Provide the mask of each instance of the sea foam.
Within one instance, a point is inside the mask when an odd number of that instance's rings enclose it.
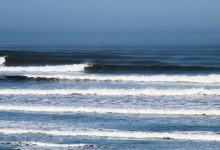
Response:
[[[61,107],[57,106],[28,106],[20,105],[16,106],[10,105],[1,105],[0,107],[0,111],[10,111],[15,112],[13,111],[31,112],[50,113],[90,113],[88,114],[92,113],[107,114],[105,113],[123,114],[127,115],[132,114],[151,115],[176,115],[195,116],[220,116],[220,110],[214,110],[208,109],[210,110],[196,109],[153,109],[145,108],[147,109],[123,108],[101,108],[95,107],[97,108],[91,107],[70,107],[66,106]]]
[[[0,133],[7,134],[44,134],[54,136],[79,136],[107,138],[128,139],[136,140],[151,139],[161,139],[165,140],[169,139],[178,140],[202,141],[220,141],[220,135],[212,132],[198,132],[200,131],[194,132],[147,132],[135,131],[131,131],[109,130],[97,130],[69,131],[61,131],[53,130],[49,131],[43,130],[35,130],[15,129],[0,129]]]
[[[200,88],[180,89],[159,89],[149,88],[147,89],[56,89],[50,90],[30,89],[1,89],[0,91],[0,95],[77,95],[91,95],[120,96],[139,96],[143,95],[148,96],[178,96],[197,95],[220,95],[220,89],[208,89]]]
[[[67,72],[84,71],[84,67],[88,66],[86,65],[88,64],[74,64],[72,65],[65,65],[49,66],[36,66],[20,67],[22,66],[18,67],[0,67],[0,72]]]
[[[198,83],[220,83],[220,76],[219,74],[201,75],[190,76],[188,75],[67,75],[63,74],[55,75],[40,75],[26,74],[25,76],[29,77],[30,78],[45,78],[50,79],[50,78],[54,79],[58,79],[75,80],[81,80],[100,81],[119,81],[138,82],[179,82]]]
[[[5,63],[5,57],[0,57],[0,65]]]
[[[48,147],[64,148],[73,148],[88,147],[97,147],[96,145],[86,144],[58,144],[52,143],[38,142],[20,142],[27,145],[28,145],[40,147],[45,147],[43,148]]]

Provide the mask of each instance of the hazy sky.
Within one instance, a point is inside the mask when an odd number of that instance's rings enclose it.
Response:
[[[220,0],[0,0],[0,31],[76,31],[168,31],[172,30],[183,31],[220,31]]]

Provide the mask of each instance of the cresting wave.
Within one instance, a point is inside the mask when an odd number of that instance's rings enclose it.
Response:
[[[0,72],[71,72],[80,71],[84,71],[84,68],[88,65],[86,64],[74,64],[72,65],[66,65],[50,66],[36,66],[20,67],[0,67]]]
[[[220,76],[219,74],[201,75],[190,76],[188,75],[61,75],[63,74],[57,75],[40,75],[26,74],[25,77],[30,78],[35,78],[35,79],[39,78],[43,79],[47,79],[74,80],[81,80],[100,81],[119,81],[138,82],[179,82],[198,83],[220,83]]]
[[[220,116],[220,110],[202,110],[194,109],[196,110],[188,109],[151,109],[147,108],[147,109],[121,108],[104,108],[84,107],[67,107],[47,106],[24,106],[20,105],[16,106],[8,105],[1,105],[0,107],[0,111],[9,111],[13,112],[18,111],[27,112],[56,113],[95,113],[104,114],[108,113],[121,114],[132,114],[151,115],[174,115],[193,116]]]
[[[2,67],[0,68],[0,72],[60,72],[79,71],[83,71],[87,73],[105,73],[105,72],[109,73],[132,72],[150,73],[153,72],[159,73],[174,72],[180,73],[191,72],[200,72],[198,73],[205,72],[210,72],[214,73],[215,72],[219,73],[220,69],[219,67],[214,67],[194,66],[164,66],[160,65],[146,66],[129,66],[120,65],[122,66],[112,65],[105,65],[85,64],[72,64],[74,65],[69,65],[43,66],[31,66],[23,67],[25,66],[7,67]],[[1,64],[5,62],[5,59],[2,57],[1,61],[0,59]]]
[[[0,65],[5,63],[5,57],[0,57]]]
[[[220,89],[207,89],[201,88],[181,89],[158,89],[150,88],[148,89],[87,89],[83,90],[77,89],[57,89],[49,90],[29,89],[1,89],[0,91],[0,95],[89,95],[118,96],[139,96],[143,95],[148,96],[178,96],[197,95],[220,95]]]
[[[169,139],[177,140],[181,140],[200,141],[220,141],[220,135],[213,132],[150,132],[130,131],[120,131],[116,130],[110,131],[101,130],[97,130],[69,131],[60,131],[52,130],[54,131],[37,130],[33,130],[13,129],[0,129],[0,133],[7,134],[43,134],[55,136],[83,136],[92,137],[109,138],[128,139],[136,140],[151,139],[156,139],[171,140]]]

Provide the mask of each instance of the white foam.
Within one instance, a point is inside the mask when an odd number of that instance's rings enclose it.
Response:
[[[49,66],[35,66],[19,67],[0,67],[0,72],[67,72],[84,71],[84,67],[88,66],[85,64],[74,64],[72,65],[65,65]]]
[[[5,57],[0,57],[0,65],[5,63]]]
[[[201,141],[220,141],[220,135],[212,132],[150,132],[130,131],[124,131],[112,130],[114,131],[97,130],[69,131],[60,131],[54,130],[50,131],[42,130],[33,130],[13,129],[0,129],[0,133],[7,134],[45,134],[55,136],[81,136],[94,137],[109,138],[128,139],[138,140],[149,139],[165,139],[182,140]]]
[[[19,105],[15,106],[11,105],[0,105],[0,111],[15,111],[34,112],[54,113],[97,113],[104,114],[108,113],[123,114],[133,114],[152,115],[177,115],[196,116],[204,116],[202,115],[211,116],[220,116],[220,110],[213,110],[207,109],[209,110],[195,109],[150,109],[148,108],[144,109],[124,108],[104,108],[84,107],[70,107],[46,106],[25,106]]]
[[[58,79],[77,80],[82,80],[101,81],[120,81],[139,82],[180,82],[199,83],[220,83],[220,76],[219,74],[201,75],[190,76],[188,75],[79,75],[61,75],[63,74],[57,75],[34,75],[28,74],[24,76],[35,78],[54,78]]]
[[[89,144],[58,144],[50,143],[36,142],[22,142],[22,143],[34,146],[43,147],[50,147],[65,148],[70,148],[73,147],[71,148],[78,147],[87,147],[91,145]],[[92,146],[94,146],[93,144]]]
[[[79,90],[81,89],[57,89],[49,90],[29,89],[1,89],[0,91],[0,95],[72,95],[76,94],[83,95],[97,95],[116,96],[136,96],[140,95],[153,96],[178,96],[197,95],[220,95],[220,89],[207,89],[201,88],[181,89],[159,89],[150,88],[146,89],[85,89]]]

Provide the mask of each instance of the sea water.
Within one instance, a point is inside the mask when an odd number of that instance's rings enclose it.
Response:
[[[78,33],[0,33],[0,149],[132,149],[220,149],[220,33],[216,32],[104,32]]]

